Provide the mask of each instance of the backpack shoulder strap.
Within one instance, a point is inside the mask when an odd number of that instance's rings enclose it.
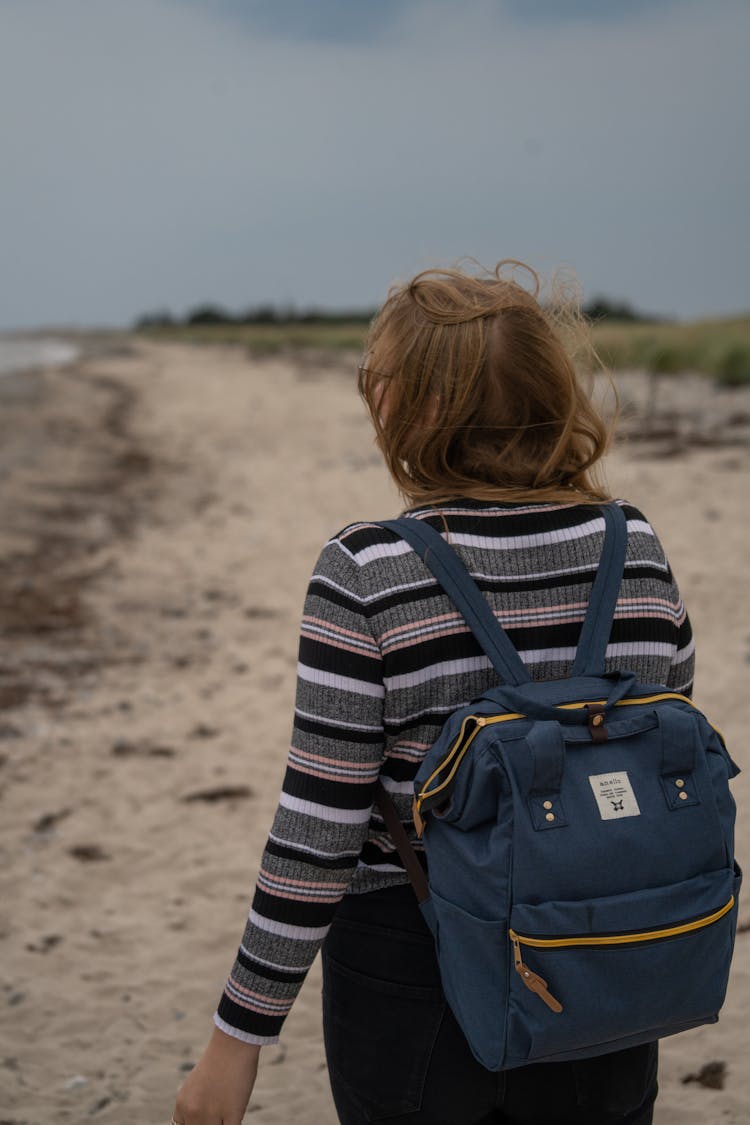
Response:
[[[514,647],[458,555],[446,542],[438,531],[424,521],[413,518],[403,518],[380,523],[407,541],[420,556],[461,613],[503,682],[513,685],[529,682],[531,678]],[[602,674],[627,551],[627,522],[621,506],[613,501],[601,508],[605,523],[604,544],[582,629],[571,676],[597,676]]]
[[[514,685],[530,682],[531,678],[517,652],[459,556],[445,541],[439,532],[424,521],[413,517],[380,522],[380,525],[392,531],[408,542],[423,560],[465,619],[475,637],[503,682]]]
[[[614,501],[602,507],[605,524],[605,537],[601,555],[578,645],[571,676],[599,676],[604,672],[606,651],[625,563],[627,548],[627,522],[621,506]]]

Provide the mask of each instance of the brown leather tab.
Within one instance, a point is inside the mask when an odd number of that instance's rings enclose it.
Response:
[[[563,1011],[563,1007],[558,1000],[549,993],[546,980],[541,977],[528,968],[523,962],[516,963],[516,969],[526,987],[540,997],[549,1008],[554,1012],[559,1013]]]
[[[395,844],[415,892],[418,902],[423,902],[428,900],[430,896],[427,878],[420,862],[410,843],[393,802],[380,781],[377,782],[375,793],[375,801],[381,812],[387,828]]]
[[[588,713],[588,725],[591,735],[593,743],[602,743],[608,740],[608,734],[605,723],[605,708],[600,704],[591,703],[586,706]]]
[[[412,807],[412,814],[418,839],[422,837],[424,830],[425,824],[420,812],[416,796],[414,797]]]

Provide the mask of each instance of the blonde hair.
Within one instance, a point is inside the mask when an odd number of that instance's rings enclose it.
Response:
[[[392,287],[369,332],[358,382],[389,470],[407,504],[431,503],[460,498],[596,503],[610,498],[596,465],[611,442],[614,421],[606,423],[579,380],[576,360],[590,373],[598,360],[583,316],[574,277],[554,275],[550,299],[541,305],[539,276],[529,265],[505,258],[492,270],[428,269],[407,283]],[[508,266],[526,270],[533,281],[531,291],[501,272]]]

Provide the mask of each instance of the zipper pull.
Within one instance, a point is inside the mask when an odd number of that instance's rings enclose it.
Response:
[[[522,960],[519,941],[511,931],[511,939],[513,944],[515,968],[526,987],[540,997],[547,1006],[554,1012],[559,1013],[563,1011],[563,1006],[548,990],[546,980],[528,968]]]
[[[538,995],[553,1012],[559,1013],[563,1011],[563,1007],[557,999],[551,995],[547,988],[547,982],[522,963],[520,967],[517,966],[521,978],[528,989]]]
[[[419,802],[416,796],[414,797],[412,806],[413,820],[417,837],[421,838],[423,834],[425,825],[420,811]]]

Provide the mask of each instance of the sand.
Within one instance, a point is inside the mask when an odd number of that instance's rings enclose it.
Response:
[[[93,342],[77,365],[0,379],[2,514],[0,525],[0,902],[0,1123],[18,1125],[99,1122],[103,1125],[165,1125],[177,1087],[211,1032],[211,1016],[236,949],[283,774],[292,714],[298,623],[310,570],[325,539],[354,518],[387,518],[399,509],[354,389],[355,357],[301,355],[256,361],[241,348],[158,344],[125,338]],[[750,805],[748,752],[750,633],[746,599],[750,393],[717,391],[705,380],[688,375],[661,388],[648,442],[640,440],[650,388],[634,372],[620,378],[629,440],[611,455],[607,472],[613,491],[644,508],[664,541],[688,604],[698,644],[697,701],[724,732],[736,758],[748,770],[733,785],[741,809]],[[730,992],[719,1023],[664,1041],[657,1125],[737,1123],[750,1119],[745,1013],[750,1003],[750,912],[743,906]],[[282,1046],[263,1050],[259,1080],[246,1119],[260,1125],[334,1125],[321,1036],[319,967],[316,962],[285,1026]],[[747,855],[750,826],[740,818],[738,855]]]

